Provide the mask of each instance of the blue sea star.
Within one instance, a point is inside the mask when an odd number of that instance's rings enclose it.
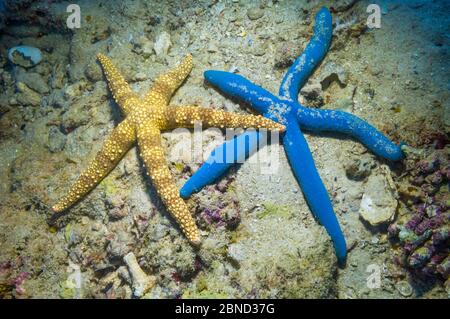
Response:
[[[347,252],[345,239],[335,214],[328,194],[315,166],[312,155],[302,131],[343,133],[358,140],[374,153],[383,158],[393,161],[397,161],[403,158],[402,148],[392,142],[374,127],[356,116],[342,111],[334,110],[311,109],[303,106],[298,102],[297,97],[299,90],[305,83],[311,74],[324,57],[330,46],[332,35],[332,18],[328,9],[324,7],[317,13],[315,22],[314,33],[306,48],[289,69],[283,79],[279,91],[279,98],[239,75],[221,71],[206,71],[204,75],[208,82],[230,96],[246,102],[266,117],[286,126],[286,131],[282,141],[292,169],[313,214],[326,229],[332,240],[338,260],[341,264],[345,263]],[[181,197],[186,198],[206,185],[211,183],[221,176],[240,158],[247,157],[256,150],[261,133],[252,131],[238,136],[215,149],[209,158],[185,184],[180,191]],[[216,161],[216,159],[225,159],[225,161]],[[231,160],[229,153],[233,154]]]

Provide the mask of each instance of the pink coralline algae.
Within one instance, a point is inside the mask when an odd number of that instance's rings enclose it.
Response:
[[[10,297],[14,290],[17,296],[25,294],[25,290],[23,286],[24,282],[31,276],[29,272],[21,271],[18,268],[22,265],[19,257],[17,260],[7,261],[0,263],[0,299],[4,298],[5,296]]]
[[[196,209],[199,223],[201,227],[205,229],[214,228],[220,228],[235,229],[240,222],[240,209],[236,194],[234,191],[230,190],[226,191],[234,179],[225,179],[214,186],[207,187],[207,195],[202,200],[198,200]]]
[[[0,276],[7,274],[11,269],[12,267],[12,263],[9,261],[4,262],[0,263]]]
[[[21,272],[20,274],[13,279],[12,278],[11,285],[13,285],[15,287],[16,291],[17,294],[21,295],[25,293],[25,289],[22,286],[26,279],[29,278],[30,274],[27,272]]]
[[[234,229],[240,221],[239,210],[236,204],[232,203],[231,205],[219,204],[217,208],[213,209],[206,208],[199,214],[202,219],[208,226],[215,225],[215,227],[225,227],[230,229]]]
[[[401,255],[397,260],[399,264],[409,269],[415,274],[423,276],[429,276],[449,281],[450,267],[450,213],[449,208],[450,204],[449,187],[450,174],[449,151],[448,147],[441,150],[434,150],[426,157],[422,159],[410,160],[406,163],[409,179],[406,187],[399,187],[399,193],[403,198],[410,213],[405,215],[401,220],[389,226],[388,231],[391,237],[399,242],[401,249]]]
[[[220,209],[216,209],[212,210],[208,209],[205,209],[202,213],[201,215],[204,220],[209,224],[216,223],[218,227],[223,225],[224,223],[222,219],[222,217],[220,213]]]

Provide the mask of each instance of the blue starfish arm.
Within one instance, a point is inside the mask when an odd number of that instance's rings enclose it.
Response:
[[[223,92],[232,97],[236,98],[245,102],[252,106],[256,110],[261,113],[266,113],[271,105],[275,104],[278,98],[259,86],[256,85],[240,75],[222,71],[209,70],[204,72],[205,79]]]
[[[336,110],[311,109],[300,106],[297,111],[297,118],[301,128],[314,132],[335,132],[348,135],[359,141],[376,155],[391,161],[398,161],[405,158],[400,146],[395,144],[373,126],[353,114]]]
[[[332,36],[332,16],[326,7],[319,10],[316,16],[313,36],[302,54],[298,57],[294,63],[288,70],[281,83],[279,91],[279,96],[292,101],[296,101],[299,90],[306,82],[315,68],[322,60],[326,54],[330,45]]]
[[[345,262],[347,252],[345,239],[333,210],[331,202],[326,189],[316,169],[312,155],[306,140],[303,135],[298,124],[294,118],[290,118],[287,127],[286,132],[283,138],[283,144],[291,167],[309,206],[314,215],[325,228],[332,240],[338,260],[341,264]]]
[[[194,193],[200,191],[205,186],[212,183],[227,172],[235,163],[242,163],[252,154],[257,150],[260,137],[260,133],[256,131],[248,131],[228,141],[214,149],[210,156],[200,168],[193,174],[191,178],[187,180],[180,190],[180,196],[185,199],[189,197]]]
[[[180,197],[187,198],[207,185],[212,183],[227,172],[235,163],[242,162],[257,150],[258,142],[261,135],[257,132],[246,132],[221,145],[214,150],[206,161],[185,183],[180,190]],[[205,79],[216,87],[230,96],[244,101],[260,112],[266,114],[270,106],[274,105],[279,99],[267,91],[239,75],[222,71],[208,70],[204,74]]]

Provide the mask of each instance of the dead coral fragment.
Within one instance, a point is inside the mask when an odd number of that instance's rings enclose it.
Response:
[[[147,275],[141,268],[138,263],[134,254],[131,252],[125,255],[123,259],[127,266],[131,276],[133,293],[137,297],[141,297],[147,292],[155,285],[156,281],[156,277]]]

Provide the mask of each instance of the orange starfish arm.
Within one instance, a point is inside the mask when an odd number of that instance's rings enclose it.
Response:
[[[126,115],[130,113],[134,106],[136,106],[139,102],[139,98],[137,94],[132,91],[130,87],[121,74],[108,57],[102,54],[98,54],[97,57],[102,67],[110,89],[113,95],[114,99],[119,106],[122,112]]]
[[[70,207],[92,190],[112,170],[131,147],[132,147],[135,140],[135,130],[130,120],[125,119],[114,129],[112,133],[105,142],[101,149],[86,170],[80,176],[70,190],[67,195],[62,198],[57,204],[52,207],[53,212],[60,212]]]
[[[168,210],[174,217],[180,226],[186,236],[191,243],[196,244],[200,244],[200,234],[192,216],[186,204],[179,194],[179,190],[176,185],[168,168],[163,149],[161,145],[160,132],[157,128],[142,124],[137,131],[137,138],[141,156],[143,159],[148,173],[157,192],[163,201]]]
[[[285,126],[275,122],[260,115],[238,114],[221,110],[217,110],[195,106],[170,106],[163,111],[165,112],[164,116],[166,123],[167,129],[170,129],[180,127],[193,127],[195,122],[201,122],[203,127],[232,128],[241,128],[245,129],[249,128],[253,128],[257,129],[262,128],[283,131],[285,130]]]
[[[176,90],[182,83],[192,70],[193,64],[192,60],[192,56],[189,54],[180,62],[178,66],[161,75],[157,77],[149,91],[144,97],[144,101],[152,105],[162,105],[161,104],[167,105],[171,97]]]

